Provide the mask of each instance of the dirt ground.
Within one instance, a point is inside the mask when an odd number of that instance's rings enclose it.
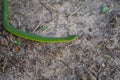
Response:
[[[0,80],[120,80],[120,0],[9,0],[9,18],[11,23],[17,28],[27,32],[32,33],[39,35],[53,37],[64,37],[70,35],[78,35],[78,39],[71,42],[63,43],[40,43],[20,38],[13,35],[9,33],[3,28],[2,21],[2,6],[0,6],[0,63]],[[106,7],[110,10],[103,12],[103,7]],[[46,26],[43,31],[42,26]],[[0,5],[2,4],[0,0]]]

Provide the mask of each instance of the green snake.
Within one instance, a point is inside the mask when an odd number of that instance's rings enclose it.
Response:
[[[5,29],[6,30],[10,33],[19,37],[34,41],[41,42],[56,42],[54,43],[59,42],[68,42],[76,39],[78,37],[76,35],[72,35],[65,37],[56,37],[58,38],[54,37],[48,37],[40,36],[30,33],[25,32],[15,28],[9,21],[8,16],[9,18],[8,9],[8,0],[2,0],[2,10],[3,8],[2,14],[2,18],[3,16],[2,21],[3,25]]]

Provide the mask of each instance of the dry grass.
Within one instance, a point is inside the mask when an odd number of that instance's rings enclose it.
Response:
[[[120,1],[118,0],[15,0],[11,1],[9,0],[10,12],[10,21],[14,26],[27,32],[32,32],[39,35],[48,36],[58,37],[65,36],[73,34],[76,34],[80,37],[76,40],[68,43],[39,43],[20,38],[12,35],[5,31],[2,26],[0,21],[0,76],[0,80],[119,80],[120,78],[120,42],[119,44],[120,38]],[[110,11],[106,13],[101,13],[101,8],[106,5],[110,7]],[[47,27],[46,31],[42,31],[38,26],[42,25],[46,25]],[[14,40],[18,40],[22,42],[20,45],[13,43]],[[0,14],[0,20],[2,16]],[[0,9],[1,12],[1,6]]]

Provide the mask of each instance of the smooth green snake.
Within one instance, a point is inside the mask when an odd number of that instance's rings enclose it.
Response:
[[[78,37],[76,35],[72,35],[65,37],[56,38],[52,37],[46,37],[40,36],[30,33],[25,32],[21,30],[15,28],[10,22],[8,18],[9,17],[8,10],[8,0],[2,0],[2,18],[3,16],[2,21],[3,25],[6,30],[10,33],[19,37],[34,41],[41,42],[56,42],[54,43],[59,42],[68,42],[76,39]]]

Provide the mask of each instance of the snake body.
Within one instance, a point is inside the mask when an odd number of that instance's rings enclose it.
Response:
[[[8,16],[9,18],[8,9],[8,0],[2,0],[2,10],[3,8],[2,14],[2,18],[3,16],[2,21],[3,25],[6,30],[10,33],[19,37],[34,41],[41,42],[56,42],[54,43],[59,42],[68,42],[76,39],[78,37],[76,35],[72,35],[65,37],[56,38],[52,37],[46,37],[40,36],[30,33],[25,32],[14,27],[9,21]]]

